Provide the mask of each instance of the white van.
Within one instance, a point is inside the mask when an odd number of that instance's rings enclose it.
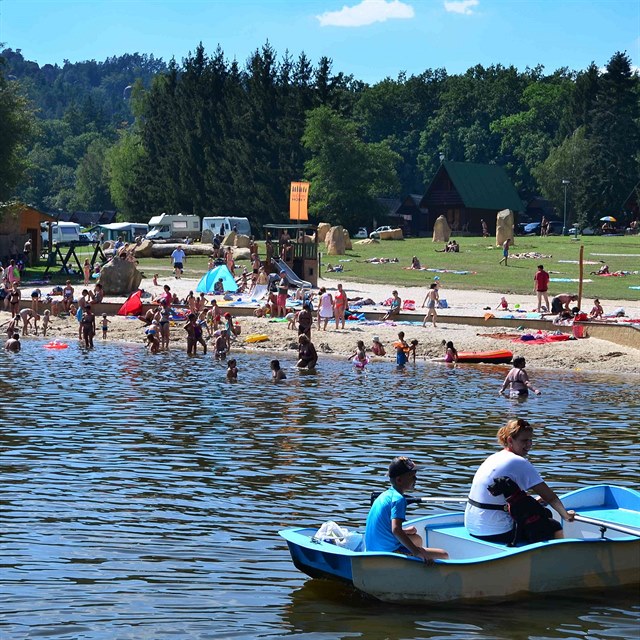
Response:
[[[204,217],[202,221],[202,230],[211,230],[214,234],[219,233],[224,236],[234,229],[235,225],[239,234],[250,236],[251,234],[251,227],[248,218],[244,217]]]
[[[68,244],[71,242],[79,242],[80,238],[81,227],[79,224],[70,222],[51,223],[52,239],[53,244]],[[42,245],[47,247],[49,238],[48,223],[43,223],[41,226],[41,230]]]
[[[200,237],[201,229],[199,216],[195,215],[171,214],[164,213],[159,216],[152,217],[149,222],[150,231],[146,234],[145,238],[149,240],[157,240],[180,239],[188,238],[197,239]]]

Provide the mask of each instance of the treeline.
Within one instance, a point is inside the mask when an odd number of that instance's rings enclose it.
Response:
[[[118,209],[121,219],[146,221],[150,216],[164,211],[214,215],[247,215],[258,228],[262,223],[287,219],[289,181],[302,178],[311,179],[311,212],[316,218],[353,226],[369,223],[376,207],[375,197],[423,192],[438,165],[440,152],[452,160],[504,165],[524,200],[541,193],[562,209],[564,180],[569,180],[568,205],[570,220],[593,224],[601,215],[621,213],[623,203],[638,183],[640,160],[640,81],[625,53],[614,53],[603,72],[594,65],[579,72],[562,69],[546,75],[541,66],[521,72],[510,66],[473,67],[463,74],[450,75],[442,69],[385,80],[370,86],[332,69],[331,60],[323,57],[315,66],[303,53],[295,60],[287,54],[280,58],[267,43],[251,55],[244,66],[226,59],[221,48],[208,56],[201,45],[179,65],[137,55],[39,70],[15,55],[9,56],[4,73],[16,78],[39,110],[39,132],[26,149],[29,168],[15,195],[45,209]]]

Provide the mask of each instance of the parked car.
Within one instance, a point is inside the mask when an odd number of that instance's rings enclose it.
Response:
[[[359,227],[358,231],[354,236],[354,238],[361,239],[366,239],[368,236],[367,228],[363,227]]]
[[[380,235],[381,232],[386,231],[391,231],[393,228],[390,226],[380,226],[369,234],[369,238],[375,239],[379,239]]]
[[[523,230],[524,234],[529,235],[540,235],[541,222],[535,222],[524,225]],[[549,235],[562,235],[563,223],[559,221],[549,221]]]

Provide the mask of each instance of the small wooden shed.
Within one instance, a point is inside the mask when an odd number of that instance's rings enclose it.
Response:
[[[4,265],[11,259],[25,259],[29,265],[37,264],[42,251],[41,228],[41,222],[55,222],[56,218],[33,207],[22,203],[8,203],[0,207],[0,260]],[[24,256],[24,247],[28,239],[32,242],[30,255]]]

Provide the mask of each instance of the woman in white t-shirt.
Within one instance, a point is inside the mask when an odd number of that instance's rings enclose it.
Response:
[[[317,317],[318,327],[318,331],[322,328],[325,332],[326,330],[328,322],[334,315],[334,303],[332,295],[326,291],[326,287],[321,287],[319,291],[319,297]]]
[[[572,511],[567,511],[555,492],[546,484],[533,466],[526,458],[532,446],[533,428],[525,419],[513,419],[498,431],[497,438],[503,449],[487,458],[478,469],[473,480],[465,512],[465,525],[472,536],[491,542],[506,543],[512,541],[514,523],[511,517],[504,509],[506,503],[504,497],[491,495],[487,488],[497,477],[508,476],[524,491],[535,493],[557,511],[563,519],[571,522],[576,514]],[[555,534],[555,538],[563,538],[563,532],[558,522],[558,529]]]

